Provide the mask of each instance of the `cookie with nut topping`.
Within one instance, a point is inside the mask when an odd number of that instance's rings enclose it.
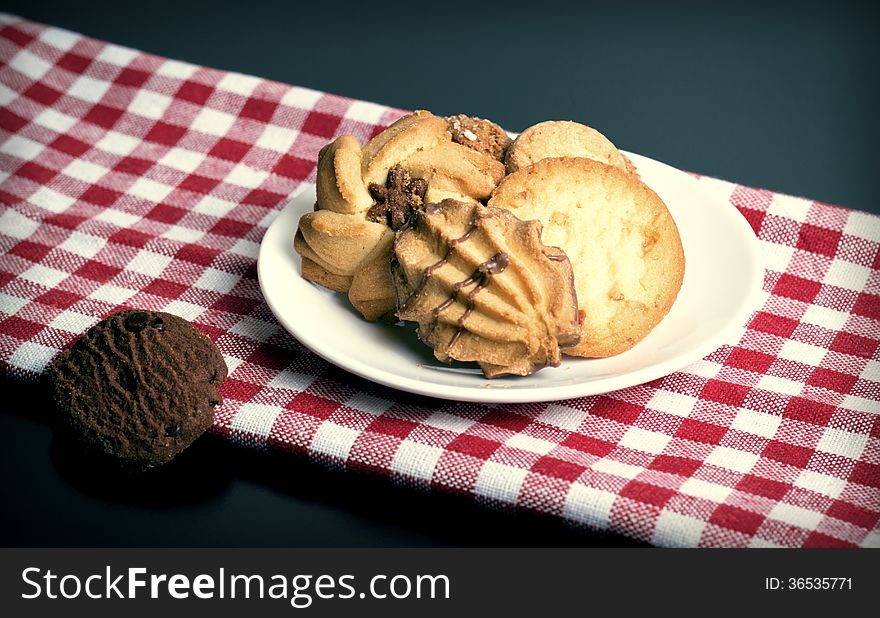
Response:
[[[502,127],[488,120],[464,115],[454,115],[446,118],[448,131],[451,136],[453,142],[460,144],[504,162],[507,150],[512,141]]]
[[[50,367],[49,380],[55,411],[55,424],[60,433],[82,445],[87,451],[105,455],[130,470],[145,470],[168,462],[205,432],[213,422],[213,408],[222,401],[217,391],[227,374],[227,367],[221,354],[210,340],[186,320],[164,312],[125,310],[111,315],[92,327],[67,350],[58,355]]]

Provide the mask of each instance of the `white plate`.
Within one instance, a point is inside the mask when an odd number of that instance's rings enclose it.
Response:
[[[445,399],[491,403],[549,401],[603,393],[639,384],[667,375],[707,355],[738,333],[757,303],[764,275],[757,238],[743,217],[732,205],[706,192],[695,179],[672,167],[639,155],[629,154],[644,181],[663,198],[679,228],[687,260],[683,286],[669,314],[644,340],[623,354],[603,359],[567,359],[557,368],[546,368],[530,376],[486,379],[479,370],[463,366],[447,366],[434,359],[431,349],[418,341],[413,328],[365,322],[349,304],[346,297],[304,280],[300,274],[300,259],[291,246],[300,216],[314,207],[314,186],[307,185],[278,216],[264,235],[258,259],[258,276],[265,299],[280,323],[303,344],[328,361],[364,378],[401,390]]]

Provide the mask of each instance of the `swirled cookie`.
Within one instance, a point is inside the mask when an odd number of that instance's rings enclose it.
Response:
[[[543,241],[561,248],[572,261],[579,306],[583,316],[580,343],[564,352],[575,356],[604,357],[625,351],[642,339],[669,311],[682,283],[685,259],[677,227],[660,197],[635,176],[615,167],[586,158],[547,158],[510,174],[500,183],[489,202],[489,206],[509,209],[521,219],[538,219],[544,224]]]
[[[636,169],[630,160],[617,149],[606,137],[596,130],[583,124],[570,121],[545,121],[532,126],[523,131],[510,146],[506,154],[506,170],[508,174],[529,166],[543,159],[558,157],[579,157],[592,159],[621,169],[634,174]]]
[[[477,361],[487,377],[509,374],[526,375],[547,365],[556,366],[561,362],[561,348],[576,344],[580,331],[571,265],[562,250],[542,244],[540,221],[521,221],[509,211],[446,199],[420,211],[413,226],[399,232],[395,241],[393,266],[398,300],[397,314],[401,319],[418,322],[419,337],[433,349],[438,360]]]
[[[505,167],[499,160],[476,148],[454,141],[447,121],[426,111],[418,111],[400,119],[371,140],[362,148],[353,136],[340,136],[321,150],[317,166],[315,211],[302,216],[293,246],[302,257],[303,277],[334,290],[347,293],[353,306],[371,321],[389,315],[396,305],[389,267],[395,229],[407,225],[412,210],[425,203],[450,198],[472,202],[487,199],[503,176]]]

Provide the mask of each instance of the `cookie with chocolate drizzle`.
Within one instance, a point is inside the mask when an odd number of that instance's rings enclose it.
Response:
[[[545,246],[541,240],[542,225],[536,221],[522,221],[507,210],[451,200],[430,204],[417,213],[414,225],[398,233],[394,248],[395,257],[392,268],[397,295],[397,314],[400,319],[417,322],[420,339],[434,348],[435,357],[444,362],[455,360],[477,362],[487,377],[506,375],[527,375],[545,366],[557,366],[561,360],[561,349],[578,343],[580,329],[572,269],[567,257],[559,248]]]

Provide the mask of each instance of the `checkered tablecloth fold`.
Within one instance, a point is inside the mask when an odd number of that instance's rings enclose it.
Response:
[[[212,429],[238,445],[305,453],[325,465],[381,475],[410,486],[468,495],[485,505],[543,512],[587,527],[667,546],[879,546],[880,530],[880,217],[701,176],[698,182],[739,209],[760,238],[766,269],[763,300],[738,337],[703,359],[665,378],[607,395],[541,404],[477,405],[415,397],[354,377],[313,355],[280,327],[262,300],[254,265],[262,234],[300,183],[313,181],[318,150],[332,137],[350,132],[364,142],[405,112],[396,109],[155,56],[0,14],[0,371],[8,378],[34,380],[58,352],[99,319],[124,306],[172,312],[196,323],[219,346],[231,370]]]

